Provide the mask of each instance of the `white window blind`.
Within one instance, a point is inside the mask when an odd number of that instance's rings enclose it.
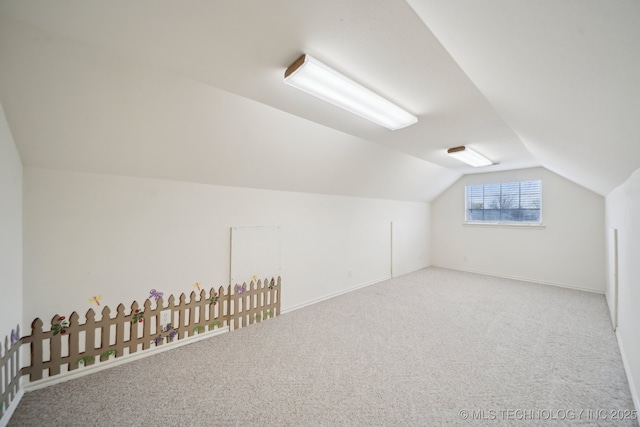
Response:
[[[470,222],[513,223],[528,223],[541,224],[541,180],[472,185],[465,186],[466,208],[465,221]]]

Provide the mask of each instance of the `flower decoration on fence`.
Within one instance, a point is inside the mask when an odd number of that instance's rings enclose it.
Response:
[[[94,361],[95,360],[95,356],[91,355],[86,355],[88,356],[84,356],[78,359],[78,363],[86,365],[86,364]]]
[[[264,313],[264,317],[259,314],[255,314],[254,319],[254,320],[259,321],[263,319],[266,319],[272,316],[271,312],[272,311],[268,310]]]
[[[203,325],[198,325],[193,328],[193,332],[196,333],[200,333],[205,331],[205,326]],[[220,327],[221,323],[219,321],[215,321],[208,325],[209,327],[209,332],[217,327]]]
[[[77,362],[81,364],[85,365],[94,361],[96,356],[92,355],[85,355],[87,356],[80,357]],[[112,349],[104,352],[100,355],[100,360],[105,360],[109,358],[109,356],[114,355],[117,353],[117,349]]]
[[[195,288],[199,291],[201,290],[200,285],[200,284],[201,283],[197,282],[192,286]]]
[[[173,328],[174,327],[170,324],[166,324],[162,329],[162,333],[160,334],[151,341],[153,344],[158,345],[162,342],[164,338],[167,338],[168,342],[170,342],[177,336],[178,332],[178,330]]]
[[[218,293],[216,292],[214,292],[212,297],[207,301],[209,301],[209,305],[216,305],[219,299]]]
[[[69,327],[69,324],[65,316],[59,316],[58,318],[58,322],[52,325],[53,335],[64,334],[68,331],[65,330]]]
[[[173,313],[179,312],[180,329],[184,328],[183,336],[170,324],[164,327],[157,326],[163,309],[159,303],[164,294],[152,288],[142,307],[134,300],[128,312],[123,304],[118,305],[114,318],[111,309],[102,302],[99,295],[90,299],[90,303],[100,304],[102,311],[101,320],[95,320],[95,307],[89,308],[83,323],[75,311],[69,318],[56,314],[51,320],[49,330],[45,330],[43,321],[38,317],[32,323],[30,335],[23,336],[17,327],[6,340],[16,344],[10,347],[0,362],[0,370],[4,369],[11,360],[16,360],[20,345],[29,346],[32,355],[27,364],[12,374],[14,378],[29,376],[30,381],[40,380],[46,372],[50,377],[76,368],[80,365],[90,365],[108,360],[113,356],[120,357],[129,349],[129,354],[142,351],[201,333],[212,332],[217,328],[228,331],[248,326],[247,317],[260,321],[278,315],[280,311],[280,280],[267,278],[261,287],[255,283],[221,287],[216,293],[212,288],[206,297],[206,291],[200,283],[193,285],[196,289],[200,286],[200,298],[194,292],[187,303],[187,296],[182,294],[179,299],[179,305],[175,305],[176,300],[173,295],[168,298],[169,308]],[[134,327],[134,323],[147,322],[151,325]],[[245,293],[258,296],[249,302]],[[152,308],[154,297],[158,302]],[[69,365],[66,371],[60,368]],[[54,335],[68,335],[61,338]],[[214,310],[213,305],[219,306]]]
[[[156,289],[151,289],[150,292],[149,299],[154,298],[155,300],[156,301],[161,298],[162,298],[164,294],[165,293],[156,291]]]
[[[144,318],[144,311],[139,310],[141,309],[136,309],[133,315],[133,321],[136,322],[143,322]]]
[[[115,355],[117,354],[117,350],[115,349],[110,349],[112,350],[108,350],[101,354],[101,359],[108,359],[111,355]]]

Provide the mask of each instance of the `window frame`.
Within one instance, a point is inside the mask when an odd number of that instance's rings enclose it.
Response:
[[[536,178],[532,179],[526,179],[478,183],[464,184],[464,225],[481,226],[486,226],[493,227],[497,226],[508,227],[520,227],[543,228],[545,227],[543,221],[543,182],[542,178]],[[500,185],[516,183],[520,185],[524,182],[531,182],[535,181],[539,182],[540,189],[539,194],[539,221],[519,221],[497,220],[472,220],[468,219],[469,209],[468,204],[469,200],[468,193],[468,188],[474,186],[479,186]],[[484,194],[483,196],[483,204],[484,202]]]

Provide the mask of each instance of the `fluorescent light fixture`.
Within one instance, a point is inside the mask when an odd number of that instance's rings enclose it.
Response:
[[[457,159],[474,167],[479,167],[492,165],[493,162],[476,152],[465,146],[461,146],[448,149],[448,154]]]
[[[417,117],[411,114],[340,73],[334,70],[307,54],[304,54],[285,70],[284,79],[285,83],[376,123],[391,130],[401,129],[417,122]]]

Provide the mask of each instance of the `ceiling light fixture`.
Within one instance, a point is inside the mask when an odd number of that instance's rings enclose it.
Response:
[[[417,117],[378,95],[349,78],[327,66],[309,55],[304,54],[287,68],[284,75],[285,83],[376,123],[391,130],[401,129],[417,122]]]
[[[447,153],[453,157],[474,167],[479,167],[492,165],[493,162],[476,152],[465,146],[461,146],[448,149]]]

